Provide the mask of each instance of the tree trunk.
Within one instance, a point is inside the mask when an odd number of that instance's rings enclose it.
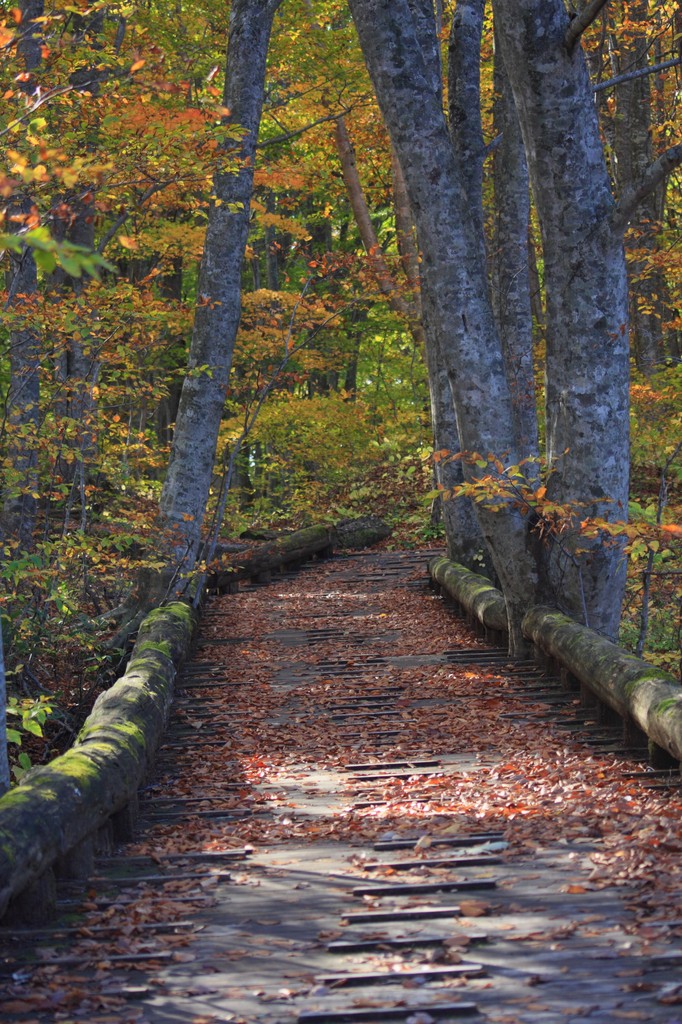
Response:
[[[467,193],[459,173],[440,100],[440,90],[434,85],[431,66],[426,63],[407,0],[397,0],[389,6],[379,0],[350,0],[350,6],[380,107],[404,175],[422,254],[422,303],[438,340],[438,349],[446,366],[456,408],[461,444],[465,452],[502,455],[516,461],[511,405],[502,352],[494,324],[477,220],[471,213]],[[524,610],[533,602],[537,580],[534,562],[526,548],[526,525],[514,510],[500,502],[495,512],[479,507],[479,520],[507,599],[512,651],[523,648],[520,624]],[[465,462],[464,474],[469,480],[483,474],[480,467]]]
[[[0,797],[10,788],[10,774],[8,756],[7,729],[6,717],[7,699],[4,653],[4,648],[2,636],[2,623],[0,618]]]
[[[664,182],[644,198],[639,209],[639,224],[634,226],[627,243],[628,247],[639,252],[639,257],[629,262],[631,337],[637,368],[649,376],[664,360],[666,354],[663,335],[663,319],[673,319],[666,309],[667,286],[662,270],[650,264],[649,255],[656,247],[663,211],[666,187]],[[616,101],[614,143],[616,166],[616,181],[621,195],[636,185],[653,159],[651,136],[651,86],[650,75],[621,83],[615,93]],[[649,60],[651,22],[648,0],[634,0],[629,5],[628,26],[623,28],[617,44],[616,74],[647,67]]]
[[[216,570],[209,578],[209,587],[213,589],[231,588],[243,579],[267,580],[272,572],[281,571],[284,566],[302,562],[316,555],[324,556],[331,553],[336,539],[333,528],[322,526],[311,526],[234,556],[229,567]]]
[[[40,390],[39,370],[40,362],[40,337],[31,324],[31,302],[37,292],[37,267],[31,250],[26,246],[20,253],[10,252],[7,286],[9,295],[7,304],[21,324],[13,327],[9,335],[10,380],[5,402],[5,427],[9,429],[10,438],[7,448],[8,471],[5,478],[3,502],[3,532],[18,541],[23,551],[32,549],[37,512],[38,472],[37,448],[40,414],[39,406]],[[10,229],[16,232],[23,230],[23,218],[29,215],[33,204],[28,196],[21,201],[13,201],[9,209]]]
[[[430,329],[422,307],[418,249],[415,242],[413,222],[405,180],[397,156],[392,153],[394,208],[399,249],[407,282],[409,298],[400,289],[380,247],[361,184],[353,150],[344,119],[339,117],[336,128],[337,148],[350,201],[361,238],[379,287],[393,310],[407,322],[417,349],[426,360],[429,383],[431,412],[435,450],[458,454],[460,447],[456,418],[450,384],[437,349],[437,338]],[[491,570],[490,561],[471,501],[460,497],[452,497],[441,502],[449,555],[453,559],[478,570]],[[450,492],[463,482],[462,461],[444,458],[436,461],[434,477],[445,492]]]
[[[518,111],[543,238],[547,308],[546,414],[547,418],[548,498],[575,508],[575,522],[590,515],[618,521],[627,518],[629,451],[629,369],[627,285],[622,237],[611,225],[614,209],[587,67],[579,45],[569,52],[564,41],[569,19],[561,0],[494,0],[499,42]],[[603,541],[585,542],[574,527],[556,538],[546,564],[550,590],[568,613],[610,636],[616,635],[625,580],[625,564],[620,547]]]
[[[533,329],[529,261],[530,189],[528,171],[518,119],[498,44],[495,49],[494,90],[494,124],[496,137],[501,135],[501,142],[495,151],[493,167],[494,196],[493,233],[490,259],[493,305],[504,352],[506,372],[511,392],[515,436],[521,458],[537,458],[539,454],[537,413],[533,359]],[[532,482],[538,478],[539,468],[537,463],[525,466],[525,474]]]
[[[238,165],[217,170],[199,279],[197,306],[187,374],[183,386],[167,475],[160,502],[161,520],[171,530],[170,551],[184,573],[191,569],[197,554],[212,477],[218,435],[241,310],[241,272],[247,238],[257,138],[263,102],[267,52],[274,13],[282,0],[234,0],[231,7],[224,104],[230,112],[228,121],[246,132],[225,156],[226,162]]]
[[[13,435],[7,453],[13,479],[5,483],[3,499],[2,530],[17,540],[24,550],[32,548],[37,511],[37,436],[39,421],[40,384],[39,380],[40,338],[30,324],[30,300],[37,292],[37,269],[32,250],[26,246],[19,254],[10,252],[7,279],[8,296],[5,308],[14,307],[15,313],[24,305],[24,325],[10,331],[9,341],[10,361],[10,380],[5,402],[3,427],[9,424]],[[33,96],[38,84],[33,73],[42,61],[41,38],[44,0],[21,0],[20,7],[22,30],[17,48],[26,72],[19,86],[27,96]],[[8,230],[18,234],[25,230],[25,221],[34,205],[29,195],[17,195],[9,202],[7,212]]]

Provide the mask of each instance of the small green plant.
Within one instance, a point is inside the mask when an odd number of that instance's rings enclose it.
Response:
[[[20,700],[15,697],[9,697],[7,707],[7,743],[16,747],[21,747],[25,735],[43,738],[43,727],[47,719],[53,712],[49,697],[41,696],[36,699],[29,698]],[[24,751],[17,752],[15,758],[10,750],[10,761],[13,775],[18,782],[31,767],[32,763],[29,754]]]

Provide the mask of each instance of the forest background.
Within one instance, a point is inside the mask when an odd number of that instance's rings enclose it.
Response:
[[[5,213],[2,342],[2,621],[8,684],[9,738],[15,777],[68,744],[99,691],[115,678],[127,651],[118,613],[165,566],[167,545],[159,542],[159,508],[197,310],[207,312],[198,274],[217,179],[241,176],[245,130],[226,109],[224,80],[229,21],[226,3],[0,3],[2,83],[0,194]],[[388,520],[395,546],[442,544],[447,510],[437,493],[448,490],[446,449],[434,442],[428,371],[419,307],[419,260],[400,167],[390,143],[347,5],[333,0],[287,0],[274,12],[262,117],[256,145],[241,282],[241,317],[219,431],[215,471],[204,524],[223,519],[221,539],[238,539],[247,529],[290,528],[374,512]],[[679,672],[682,589],[680,502],[682,426],[682,268],[679,173],[675,165],[645,194],[626,233],[632,363],[630,521],[619,530],[630,565],[620,642]],[[676,2],[620,0],[588,18],[579,43],[586,53],[608,173],[615,191],[625,193],[677,141],[682,17]],[[481,187],[490,284],[494,291],[500,216],[499,161],[506,137],[491,13],[484,4],[459,3],[434,12],[444,56],[457,16],[476,6],[482,14],[480,75]],[[522,249],[531,305],[533,402],[543,408],[547,313],[545,262],[537,213],[532,206]],[[552,501],[541,467],[528,466],[512,480],[519,503],[557,536],[581,511]],[[479,486],[475,499],[498,500],[486,471]],[[212,375],[196,360],[188,379]],[[596,6],[576,3],[576,16]]]

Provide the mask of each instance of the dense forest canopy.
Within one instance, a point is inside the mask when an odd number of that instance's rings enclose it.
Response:
[[[375,512],[391,521],[395,543],[445,542],[452,558],[496,578],[506,597],[512,650],[521,649],[520,616],[533,603],[551,603],[615,638],[624,606],[622,641],[674,665],[681,621],[679,495],[681,472],[682,281],[679,113],[682,21],[678,3],[659,0],[564,3],[560,0],[394,0],[254,0],[130,3],[0,2],[3,301],[1,337],[3,626],[10,685],[10,740],[40,734],[54,702],[53,742],[68,735],[119,661],[143,611],[202,572],[220,545],[251,527],[289,527]]]

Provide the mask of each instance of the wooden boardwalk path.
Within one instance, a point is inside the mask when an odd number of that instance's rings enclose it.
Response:
[[[327,1024],[389,1020],[413,1024],[472,1019],[494,1024],[643,1021],[671,1024],[682,1020],[682,912],[680,892],[682,800],[672,781],[619,751],[619,741],[573,696],[531,664],[510,665],[504,653],[486,646],[427,588],[424,552],[344,556],[210,602],[194,657],[182,674],[169,732],[152,778],[140,796],[140,830],[131,843],[100,863],[88,885],[61,883],[59,925],[39,931],[1,929],[0,1020],[13,1024],[72,1022],[115,1024]]]

